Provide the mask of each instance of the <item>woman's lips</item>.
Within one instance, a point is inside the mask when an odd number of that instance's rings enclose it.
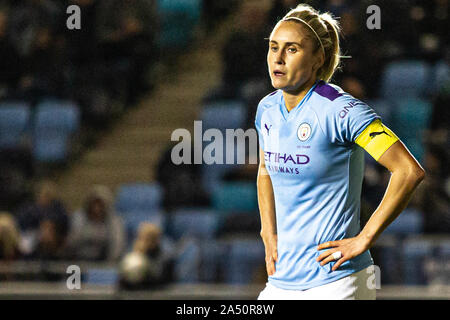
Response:
[[[274,70],[273,72],[274,76],[279,77],[281,77],[285,75],[285,73],[278,70]]]

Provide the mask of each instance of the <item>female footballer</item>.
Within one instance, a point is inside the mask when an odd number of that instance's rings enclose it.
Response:
[[[368,106],[336,86],[328,83],[339,63],[340,56],[339,35],[339,26],[329,13],[321,14],[308,5],[299,5],[278,22],[270,35],[267,62],[272,84],[276,91],[263,98],[258,106],[255,122],[260,142],[260,161],[257,182],[261,224],[261,236],[265,246],[266,264],[268,283],[257,299],[375,299],[375,290],[369,283],[373,273],[373,262],[369,250],[382,232],[405,208],[418,184],[424,179],[425,171],[395,134],[383,124],[380,117]],[[360,199],[364,168],[364,150],[391,172],[391,178],[383,199],[361,231],[359,223]]]

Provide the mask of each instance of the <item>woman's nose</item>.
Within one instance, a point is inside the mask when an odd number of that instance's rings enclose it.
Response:
[[[278,64],[284,64],[284,59],[282,51],[280,51],[276,53],[275,59],[275,63]]]

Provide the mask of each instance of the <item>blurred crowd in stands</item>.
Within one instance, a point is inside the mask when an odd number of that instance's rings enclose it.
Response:
[[[69,213],[58,197],[58,187],[51,181],[39,179],[34,175],[34,153],[23,147],[12,149],[8,146],[0,151],[0,260],[119,262],[120,282],[124,288],[139,288],[170,282],[224,281],[234,283],[264,282],[265,274],[262,245],[257,236],[260,228],[256,199],[256,183],[257,165],[175,165],[170,161],[171,146],[162,154],[157,170],[157,182],[150,184],[149,198],[150,206],[132,209],[121,196],[139,200],[137,190],[115,195],[105,186],[94,186],[86,193],[83,208]],[[160,7],[172,1],[130,0],[76,0],[72,1],[26,0],[27,1],[0,1],[0,101],[22,101],[34,109],[45,98],[75,101],[80,110],[81,124],[87,128],[97,128],[108,124],[115,115],[123,113],[156,84],[154,66],[161,61],[166,52],[181,43],[177,40],[172,44],[161,38],[166,24],[171,25],[178,19],[161,15]],[[347,56],[332,81],[354,96],[368,103],[399,136],[426,170],[427,175],[398,224],[392,226],[392,234],[450,234],[450,183],[448,167],[449,147],[450,47],[448,35],[450,4],[447,0],[379,1],[328,0],[324,1],[303,1],[322,11],[329,11],[339,18],[342,29],[342,55]],[[229,128],[254,128],[254,117],[259,100],[272,91],[266,65],[267,38],[276,22],[299,2],[290,0],[272,0],[269,10],[255,1],[213,1],[203,0],[198,13],[205,36],[211,33],[224,17],[237,11],[237,20],[221,51],[223,65],[222,84],[204,96],[201,118],[221,129],[225,121],[231,121]],[[390,173],[368,156],[362,196],[361,216],[363,225],[381,201],[390,177]],[[72,3],[81,7],[83,28],[76,31],[66,29],[66,7]],[[376,3],[381,9],[381,30],[368,30],[366,7]],[[236,239],[243,237],[240,243],[229,242],[231,234]],[[448,260],[448,241],[442,252]],[[396,76],[408,75],[399,82]],[[185,237],[192,231],[193,238]]]
[[[450,235],[450,179],[447,167],[450,147],[449,124],[450,82],[449,1],[371,1],[329,0],[325,1],[304,1],[320,11],[329,11],[338,17],[342,30],[341,45],[343,57],[341,67],[335,74],[331,82],[340,86],[347,92],[367,103],[401,139],[427,172],[427,178],[419,187],[409,205],[395,222],[385,232],[385,238],[371,251],[376,261],[386,273],[382,283],[432,283],[430,275],[426,281],[424,259],[443,267],[435,272],[442,274],[441,283],[450,284],[448,240],[434,242],[411,239],[407,236],[422,235]],[[274,0],[270,9],[266,10],[260,3],[251,1],[242,3],[231,34],[222,49],[223,74],[221,84],[204,97],[201,116],[204,131],[208,128],[253,128],[256,109],[261,98],[273,91],[267,70],[267,39],[276,22],[299,2],[294,0]],[[256,234],[260,225],[256,207],[253,215],[245,214],[247,208],[245,190],[253,190],[257,172],[257,165],[226,166],[174,165],[170,162],[171,146],[162,157],[158,169],[158,181],[164,188],[163,204],[166,210],[176,212],[184,208],[202,206],[221,211],[231,211],[223,221],[219,234],[246,232]],[[361,226],[365,224],[384,196],[391,174],[366,153],[366,167],[361,206]],[[370,15],[366,12],[368,5],[378,5],[381,10],[381,29],[369,30],[365,23]],[[418,267],[412,271],[406,267],[408,263]],[[402,249],[392,250],[392,242]],[[392,234],[393,242],[387,241]]]
[[[420,187],[410,206],[421,212],[425,221],[424,233],[445,233],[450,231],[450,181],[447,166],[449,155],[450,138],[449,134],[450,112],[446,109],[450,102],[450,46],[448,34],[450,1],[367,1],[331,0],[326,1],[304,1],[321,11],[328,11],[339,17],[342,33],[341,41],[342,55],[352,57],[343,59],[341,67],[330,81],[340,86],[355,97],[365,102],[381,115],[383,120],[403,141],[427,172],[427,179]],[[294,0],[276,0],[269,12],[253,1],[242,5],[234,30],[222,49],[223,69],[222,84],[204,97],[204,109],[215,105],[239,101],[244,104],[246,115],[243,129],[253,128],[256,109],[260,99],[273,90],[270,84],[266,62],[267,44],[265,40],[278,20],[299,2]],[[159,181],[174,192],[167,192],[166,207],[201,205],[208,201],[192,185],[199,186],[200,172],[196,166],[168,166],[170,153],[162,156],[158,170]],[[363,189],[363,215],[371,214],[381,200],[390,176],[388,171],[366,155],[366,174]],[[381,30],[369,30],[366,26],[366,8],[374,3],[381,8]],[[240,167],[224,176],[223,180],[230,179],[255,181],[257,167],[249,165]],[[175,176],[183,175],[187,179],[172,180],[171,173]],[[183,199],[174,195],[179,194],[176,189],[185,190]],[[190,192],[191,196],[184,200]]]
[[[35,105],[41,98],[49,96],[74,100],[80,103],[84,116],[91,121],[100,116],[102,122],[108,115],[110,110],[101,110],[102,106],[92,102],[97,99],[118,100],[123,96],[127,103],[137,99],[147,88],[144,72],[158,57],[155,45],[155,36],[158,30],[158,17],[154,1],[113,1],[79,0],[72,1],[29,0],[25,1],[2,1],[0,16],[1,57],[2,69],[1,81],[2,97],[26,100]],[[82,27],[78,30],[69,30],[66,26],[67,13],[66,8],[72,4],[79,5],[82,15]],[[103,107],[107,107],[110,103],[105,102]]]

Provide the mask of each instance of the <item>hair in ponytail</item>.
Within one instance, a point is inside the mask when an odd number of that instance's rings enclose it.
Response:
[[[309,5],[301,4],[294,9],[288,12],[282,20],[297,21],[307,24],[317,41],[316,51],[319,50],[323,50],[324,56],[324,63],[317,71],[317,78],[322,80],[329,81],[332,77],[334,73],[339,67],[341,55],[339,40],[340,27],[336,19],[329,13],[320,13]]]

